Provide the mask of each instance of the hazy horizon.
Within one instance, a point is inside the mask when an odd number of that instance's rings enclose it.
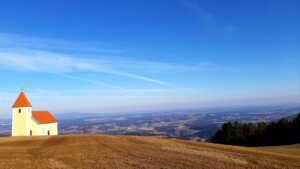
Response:
[[[23,87],[26,94],[35,110],[48,110],[55,114],[67,112],[118,112],[144,110],[158,110],[210,106],[233,106],[275,104],[300,104],[300,14],[299,9],[300,1],[205,1],[190,0],[156,1],[91,1],[84,3],[69,1],[53,1],[1,1],[0,8],[0,119],[10,117],[12,105]]]

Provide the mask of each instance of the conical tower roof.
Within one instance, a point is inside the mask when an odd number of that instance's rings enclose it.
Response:
[[[29,101],[24,93],[25,92],[21,92],[13,105],[12,108],[23,107],[32,107]]]

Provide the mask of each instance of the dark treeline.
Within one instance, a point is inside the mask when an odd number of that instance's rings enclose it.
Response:
[[[216,143],[235,145],[248,146],[258,146],[279,145],[300,143],[300,112],[294,119],[290,120],[285,119],[281,119],[276,122],[268,123],[260,122],[262,123],[241,123],[237,122],[231,123],[231,122],[223,124],[222,128],[218,130],[214,136],[212,137],[212,141]]]

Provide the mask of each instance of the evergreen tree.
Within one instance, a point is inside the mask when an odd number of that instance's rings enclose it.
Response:
[[[281,119],[276,122],[274,122],[267,124],[263,122],[254,124],[252,123],[246,123],[244,124],[237,122],[232,123],[230,122],[223,124],[222,128],[217,131],[214,137],[212,137],[212,141],[216,143],[237,145],[250,146],[257,146],[274,145],[291,144],[300,143],[300,112],[293,120]]]

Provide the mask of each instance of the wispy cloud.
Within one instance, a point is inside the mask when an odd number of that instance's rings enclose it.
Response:
[[[212,70],[217,70],[221,68],[220,65],[215,64],[210,62],[204,61],[199,63],[191,64],[179,64],[165,63],[149,61],[145,61],[139,60],[140,61],[134,60],[136,61],[130,60],[121,60],[114,64],[114,65],[118,67],[122,67],[122,65],[131,65],[133,69],[145,69],[151,72],[159,72],[157,73],[166,72],[202,72]]]
[[[70,78],[89,82],[107,86],[113,86],[106,82],[98,81],[75,75],[70,73],[77,73],[79,72],[84,73],[91,72],[108,74],[152,83],[167,86],[176,86],[175,84],[171,84],[163,80],[143,75],[143,74],[174,72],[200,72],[219,67],[209,62],[204,62],[192,65],[165,63],[142,60],[136,60],[124,57],[109,57],[101,55],[100,54],[93,57],[84,57],[87,53],[83,55],[70,54],[67,52],[54,52],[46,48],[40,49],[35,48],[34,46],[48,46],[53,43],[64,44],[68,44],[67,48],[75,48],[77,44],[74,46],[67,41],[41,38],[33,38],[20,35],[0,33],[0,64],[2,69],[7,69],[21,71],[39,72],[50,73]],[[26,46],[27,42],[30,45]]]
[[[215,25],[215,20],[213,16],[207,11],[199,5],[196,1],[192,0],[182,0],[182,3],[188,8],[199,18],[203,25],[205,25],[207,27],[214,27]]]
[[[233,32],[235,32],[237,28],[234,25],[230,24],[222,25],[218,23],[216,18],[207,10],[200,5],[197,1],[193,0],[181,0],[182,4],[190,10],[201,22],[206,28],[216,30],[220,30],[232,33]]]
[[[76,76],[66,74],[58,73],[50,72],[48,73],[60,76],[65,77],[72,79],[84,81],[100,85],[105,86],[110,88],[119,89],[125,89],[119,86],[111,85],[111,84],[96,80],[92,80],[87,78]]]
[[[116,48],[102,47],[106,45],[103,43],[88,41],[79,41],[48,38],[41,37],[31,36],[30,37],[18,34],[2,33],[0,33],[0,46],[3,48],[21,48],[39,50],[59,50],[78,51],[94,53],[99,54],[99,53],[104,54],[117,54],[126,53],[126,49]]]
[[[48,52],[40,51],[28,51],[28,50],[21,53],[5,52],[0,52],[0,64],[3,68],[22,71],[40,72],[51,73],[68,73],[84,71],[103,73],[119,76],[140,80],[154,83],[163,85],[167,85],[168,83],[163,81],[136,74],[124,71],[117,70],[107,65],[105,61],[72,57],[66,55]]]

